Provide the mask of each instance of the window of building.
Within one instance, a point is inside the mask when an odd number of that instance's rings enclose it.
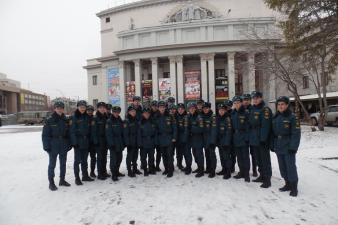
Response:
[[[95,76],[92,76],[92,82],[93,86],[96,86],[97,84],[97,75],[93,75]]]
[[[110,23],[110,17],[106,17],[105,20],[106,23]]]
[[[309,88],[309,77],[307,76],[303,76],[303,89],[305,89]]]

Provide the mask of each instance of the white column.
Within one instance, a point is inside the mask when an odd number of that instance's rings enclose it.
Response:
[[[125,114],[126,110],[125,111],[126,105],[125,88],[125,83],[126,79],[125,78],[125,74],[124,61],[119,61],[119,84],[120,94],[119,92],[120,97],[121,117],[124,119]]]
[[[208,61],[208,71],[209,89],[209,101],[212,105],[212,108],[215,113],[216,106],[215,108],[215,105],[216,104],[215,97],[215,61],[214,63],[215,54],[209,54]]]
[[[201,60],[201,80],[202,98],[204,101],[208,101],[208,88],[207,83],[208,85],[207,68],[207,56],[205,54],[201,54],[200,56]]]
[[[177,91],[176,80],[176,58],[175,56],[171,56],[170,58],[169,56],[170,66],[170,73],[171,89],[171,96],[175,98],[176,100],[177,96],[177,92],[176,89]]]
[[[177,91],[178,89],[177,98],[177,103],[184,103],[184,82],[183,65],[183,56],[178,56],[176,57],[177,69]]]
[[[141,88],[141,70],[140,59],[136,59],[138,60],[134,60],[135,79],[135,92],[136,96],[138,96],[142,97],[141,94],[142,93]]]
[[[236,92],[235,85],[235,52],[229,52],[227,53],[228,63],[228,85],[229,95],[229,99],[231,99],[236,95],[235,90]]]
[[[248,89],[249,93],[256,90],[255,83],[255,53],[253,52],[249,52],[248,55],[248,73],[247,77],[248,83]]]
[[[159,98],[159,90],[158,73],[158,58],[153,58],[151,59],[152,65],[152,82],[153,100],[156,100],[156,102]]]

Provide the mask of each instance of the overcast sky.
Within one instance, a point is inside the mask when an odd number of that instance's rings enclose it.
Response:
[[[124,0],[5,0],[0,0],[0,72],[7,74],[9,78],[21,81],[22,87],[30,89],[37,92],[44,93],[52,97],[61,96],[76,98],[87,98],[87,82],[86,71],[82,68],[86,63],[86,59],[100,56],[100,27],[99,20],[95,14],[100,11],[120,3]],[[125,0],[129,2],[133,0]]]

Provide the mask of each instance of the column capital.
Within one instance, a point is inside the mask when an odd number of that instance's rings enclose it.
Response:
[[[136,66],[140,66],[140,61],[142,60],[138,59],[134,59],[133,61],[135,65]]]
[[[158,62],[158,58],[156,57],[152,58],[151,57],[151,61],[153,65],[156,65]]]
[[[179,55],[177,56],[176,57],[176,62],[178,63],[182,63],[183,61],[183,55]]]
[[[227,52],[227,55],[228,57],[233,59],[235,56],[236,52]]]
[[[123,67],[124,65],[124,61],[118,61],[118,67]]]
[[[170,63],[175,63],[176,61],[176,56],[168,56]]]

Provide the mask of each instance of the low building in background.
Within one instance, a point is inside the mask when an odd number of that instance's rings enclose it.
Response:
[[[19,99],[20,87],[21,85],[19,81],[8,79],[6,74],[0,73],[0,114],[13,114],[18,112],[19,108]]]
[[[20,112],[25,111],[45,111],[49,110],[48,103],[48,98],[46,95],[33,92],[28,90],[22,89],[20,91]]]

